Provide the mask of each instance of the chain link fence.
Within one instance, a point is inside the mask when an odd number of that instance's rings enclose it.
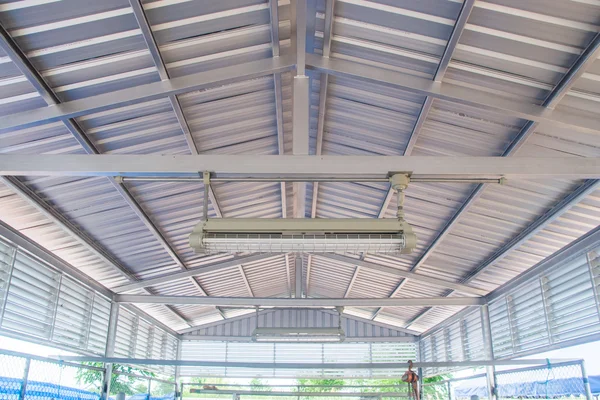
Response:
[[[498,400],[519,399],[592,399],[582,360],[539,366],[497,371],[495,375],[496,379],[496,386],[495,391]],[[489,398],[489,392],[486,373],[468,377],[451,379],[436,382],[426,383],[422,386],[423,400],[470,400],[475,399],[484,400]]]
[[[530,398],[558,399],[559,398],[586,398],[587,387],[581,362],[573,363],[549,364],[545,367],[522,368],[514,370],[504,371],[496,372],[497,392],[499,399]]]
[[[182,400],[189,398],[210,399],[238,399],[246,397],[256,400],[288,397],[295,400],[356,399],[362,400],[375,399],[379,400],[410,397],[406,385],[377,386],[368,384],[351,386],[286,385],[252,384],[246,385],[223,383],[212,385],[184,383],[178,391],[174,376],[159,377],[154,373],[130,365],[121,367],[112,373],[110,397],[116,400],[122,392],[127,400],[175,400],[179,394]],[[0,400],[100,400],[105,369],[102,363],[87,365],[65,362],[7,351],[0,349]],[[511,399],[592,399],[583,361],[572,361],[522,368],[497,371],[495,375],[495,396],[498,400]],[[475,397],[480,400],[488,400],[489,394],[486,373],[463,378],[457,378],[422,384],[422,400],[471,400]]]
[[[103,373],[104,369],[50,360],[39,357],[21,355],[3,350],[0,354],[0,400],[99,400]],[[92,379],[96,374],[99,379]],[[89,379],[83,379],[88,375]]]

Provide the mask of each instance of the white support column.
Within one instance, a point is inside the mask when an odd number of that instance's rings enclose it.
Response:
[[[180,381],[181,365],[180,367],[179,365],[175,367],[175,374],[174,378],[175,384],[175,400],[181,400],[183,395],[182,390],[180,390],[181,384],[180,386]],[[177,347],[176,359],[180,360],[182,359],[181,354],[182,356],[182,340],[178,338]]]
[[[488,304],[481,306],[481,317],[484,343],[484,347],[486,354],[486,358],[490,360],[494,360],[494,355],[489,310]],[[495,367],[492,365],[486,367],[486,371],[488,391],[488,399],[493,400],[497,399],[497,385],[495,371]]]
[[[120,305],[114,301],[111,305],[107,339],[105,350],[105,357],[113,357],[114,355],[115,342],[118,322]],[[113,367],[113,363],[106,363],[101,393],[101,400],[108,400],[109,398]]]

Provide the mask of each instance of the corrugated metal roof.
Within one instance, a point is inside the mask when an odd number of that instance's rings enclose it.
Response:
[[[435,99],[420,129],[414,129],[426,98],[394,87],[354,78],[329,76],[324,88],[325,76],[310,69],[310,154],[351,155],[403,155],[412,136],[411,156],[498,156],[504,154],[527,121],[476,108]],[[598,32],[600,6],[592,2],[488,1],[477,0],[443,77],[444,84],[482,91],[519,102],[541,104]],[[78,99],[161,80],[158,69],[127,0],[66,0],[59,2],[12,2],[0,4],[0,22],[61,101]],[[202,217],[203,185],[199,182],[125,182],[124,187],[166,240],[163,244],[107,178],[21,178],[21,182],[76,228],[81,230],[120,266],[142,279],[198,266],[227,257],[201,257],[188,248],[187,235]],[[400,257],[366,255],[364,260],[407,271],[418,265],[418,274],[459,282],[581,184],[575,181],[550,180],[544,181],[509,181],[504,186],[488,185],[439,242],[435,240],[476,186],[456,183],[412,183],[407,191],[405,212],[420,240],[415,253]],[[330,56],[433,80],[463,5],[461,1],[335,0]],[[230,1],[160,0],[142,1],[168,74],[172,78],[272,56],[269,2],[262,0]],[[177,96],[198,153],[278,155],[282,138],[283,154],[292,154],[292,71],[281,73],[281,129],[278,133],[276,78],[271,75],[187,93]],[[76,120],[100,154],[190,154],[191,150],[170,100],[165,98],[82,116]],[[472,280],[469,284],[490,291],[600,224],[600,194],[596,191]],[[4,185],[0,189],[0,218],[111,289],[126,282],[124,275]],[[296,279],[283,255],[265,260],[198,276],[196,283],[189,278],[151,287],[158,294],[207,294],[215,296],[290,296]],[[445,291],[408,281],[395,293],[403,280],[315,255],[311,257],[308,297],[410,297],[446,295]],[[321,183],[318,188],[308,184],[305,216],[323,218],[393,218],[396,199],[387,202],[389,185],[378,183]],[[214,198],[209,205],[209,216],[277,218],[293,214],[293,185],[286,183],[284,200],[279,183],[234,183],[213,183]],[[86,153],[62,122],[0,132],[0,154],[61,154]],[[598,135],[540,123],[515,156],[600,156]],[[0,117],[47,105],[12,61],[0,49]],[[435,307],[421,317],[422,307],[348,309],[347,313],[424,331],[457,311],[457,307]],[[582,115],[597,112],[600,99],[600,60],[596,60],[575,83],[556,109]],[[205,323],[223,319],[214,307],[179,306],[171,307],[142,305],[150,315],[178,329]],[[324,54],[326,1],[308,1],[307,51]],[[279,34],[281,54],[291,53],[294,11],[287,0],[279,3]],[[243,314],[245,310],[220,310],[227,317]],[[324,104],[322,127],[319,122],[320,104]],[[308,275],[308,256],[303,261]]]

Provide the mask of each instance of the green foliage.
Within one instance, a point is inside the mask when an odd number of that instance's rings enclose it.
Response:
[[[272,388],[266,384],[259,378],[253,378],[250,382],[251,389],[257,391],[267,392],[271,392]]]
[[[305,392],[329,392],[339,389],[335,386],[343,386],[346,381],[342,379],[311,379],[304,378],[300,379],[297,379],[297,385],[312,385],[325,386],[323,387],[300,387],[298,391]]]
[[[128,395],[136,394],[137,385],[140,379],[128,376],[119,375],[119,373],[133,374],[148,377],[155,377],[155,373],[144,370],[120,364],[113,364],[113,374],[111,380],[111,393],[114,394],[122,392]],[[77,383],[85,385],[88,389],[100,392],[102,384],[103,376],[101,371],[95,370],[79,369],[76,374]],[[97,362],[86,362],[85,365],[103,368],[105,364]],[[147,385],[142,392],[143,393],[147,392]]]
[[[163,396],[171,393],[175,391],[175,386],[174,382],[172,383],[153,381],[152,383],[151,390],[151,394],[154,396]]]
[[[215,384],[218,388],[220,384],[224,384],[226,383],[225,379],[221,378],[208,378],[194,377],[189,379],[186,383],[190,383],[194,385],[186,384],[184,385],[183,394],[184,397],[197,397],[201,398],[203,397],[210,396],[215,397],[212,395],[208,395],[200,393],[190,393],[190,389],[194,388],[195,389],[202,389],[203,384]]]
[[[423,383],[433,383],[443,381],[448,379],[452,376],[448,375],[438,375],[431,377],[423,378]]]

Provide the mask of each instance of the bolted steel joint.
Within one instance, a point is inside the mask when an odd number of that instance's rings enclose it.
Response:
[[[391,186],[395,191],[404,190],[408,187],[408,185],[410,182],[410,178],[408,174],[402,174],[398,173],[390,176],[389,179]]]

